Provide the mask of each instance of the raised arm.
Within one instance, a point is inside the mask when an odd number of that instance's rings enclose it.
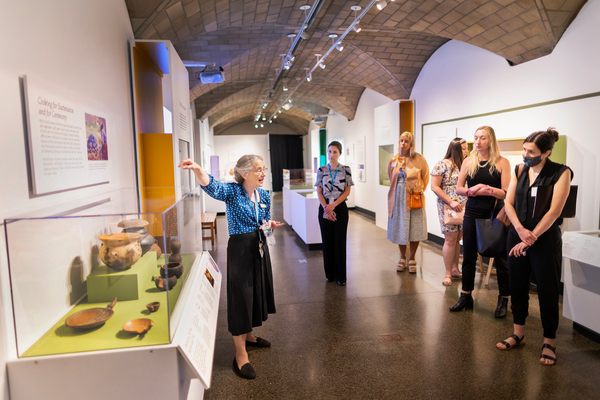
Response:
[[[187,170],[191,170],[194,174],[198,183],[203,186],[207,186],[209,184],[210,178],[204,169],[197,163],[190,159],[187,159],[182,161],[179,165],[180,168]]]

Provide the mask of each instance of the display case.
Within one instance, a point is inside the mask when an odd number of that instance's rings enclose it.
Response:
[[[313,189],[315,179],[314,175],[310,169],[283,169],[283,187],[293,190]]]
[[[4,221],[13,310],[17,363],[9,363],[11,398],[35,397],[30,387],[19,384],[20,371],[28,371],[29,378],[40,370],[38,360],[44,359],[47,366],[69,357],[73,360],[106,358],[108,354],[129,354],[127,360],[140,360],[139,370],[164,367],[141,361],[148,353],[134,350],[149,348],[155,355],[164,352],[166,358],[177,363],[179,356],[189,367],[191,375],[204,380],[204,386],[209,386],[221,276],[219,269],[207,252],[202,253],[199,192],[185,194],[179,201],[161,213],[133,213],[10,219]],[[181,390],[178,386],[181,377],[175,376],[170,398],[186,398],[172,394]],[[118,377],[120,367],[128,364],[107,357]],[[56,377],[64,383],[75,381],[72,376]],[[86,375],[93,374],[94,368],[87,366]],[[133,379],[127,382],[134,388],[137,382]],[[191,324],[199,332],[190,332]]]
[[[563,247],[562,251],[564,259],[562,274],[562,280],[564,284],[563,303],[563,315],[567,318],[572,320],[575,328],[585,333],[589,333],[596,341],[600,339],[600,321],[598,317],[598,310],[600,306],[600,231],[569,231],[562,234]]]

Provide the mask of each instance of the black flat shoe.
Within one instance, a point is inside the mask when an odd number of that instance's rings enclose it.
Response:
[[[260,348],[267,348],[271,347],[271,343],[267,340],[260,337],[256,337],[256,341],[254,342],[247,340],[246,341],[246,346]]]
[[[345,286],[346,284],[346,282],[344,281],[338,281],[335,283],[339,286]]]
[[[256,378],[256,374],[254,368],[250,365],[252,364],[248,363],[244,364],[240,369],[238,366],[235,358],[234,356],[232,368],[236,375],[244,379],[246,379],[251,380]]]
[[[454,305],[449,308],[450,312],[457,312],[462,311],[468,309],[473,309],[473,299],[471,294],[461,293],[459,298],[458,300]]]
[[[507,314],[508,301],[508,297],[498,296],[498,300],[494,315],[496,319],[505,318]]]

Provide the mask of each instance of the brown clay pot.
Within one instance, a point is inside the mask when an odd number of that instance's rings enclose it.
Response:
[[[179,263],[174,262],[170,262],[170,263],[160,267],[160,273],[163,278],[168,277],[175,276],[176,278],[180,278],[183,273],[183,265]]]
[[[152,279],[154,282],[157,288],[163,291],[167,290],[171,290],[176,284],[177,282],[177,278],[176,276],[172,276],[167,278],[159,277],[153,277]]]
[[[131,267],[142,255],[142,251],[140,241],[143,235],[135,233],[117,233],[113,234],[100,235],[99,238],[102,242],[99,251],[99,259],[110,268],[119,271],[125,270]]]

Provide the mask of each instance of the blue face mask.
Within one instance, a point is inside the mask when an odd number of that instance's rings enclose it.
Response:
[[[542,159],[541,154],[540,156],[534,157],[527,157],[523,156],[523,158],[525,166],[530,167],[536,166],[537,165],[541,163]]]

